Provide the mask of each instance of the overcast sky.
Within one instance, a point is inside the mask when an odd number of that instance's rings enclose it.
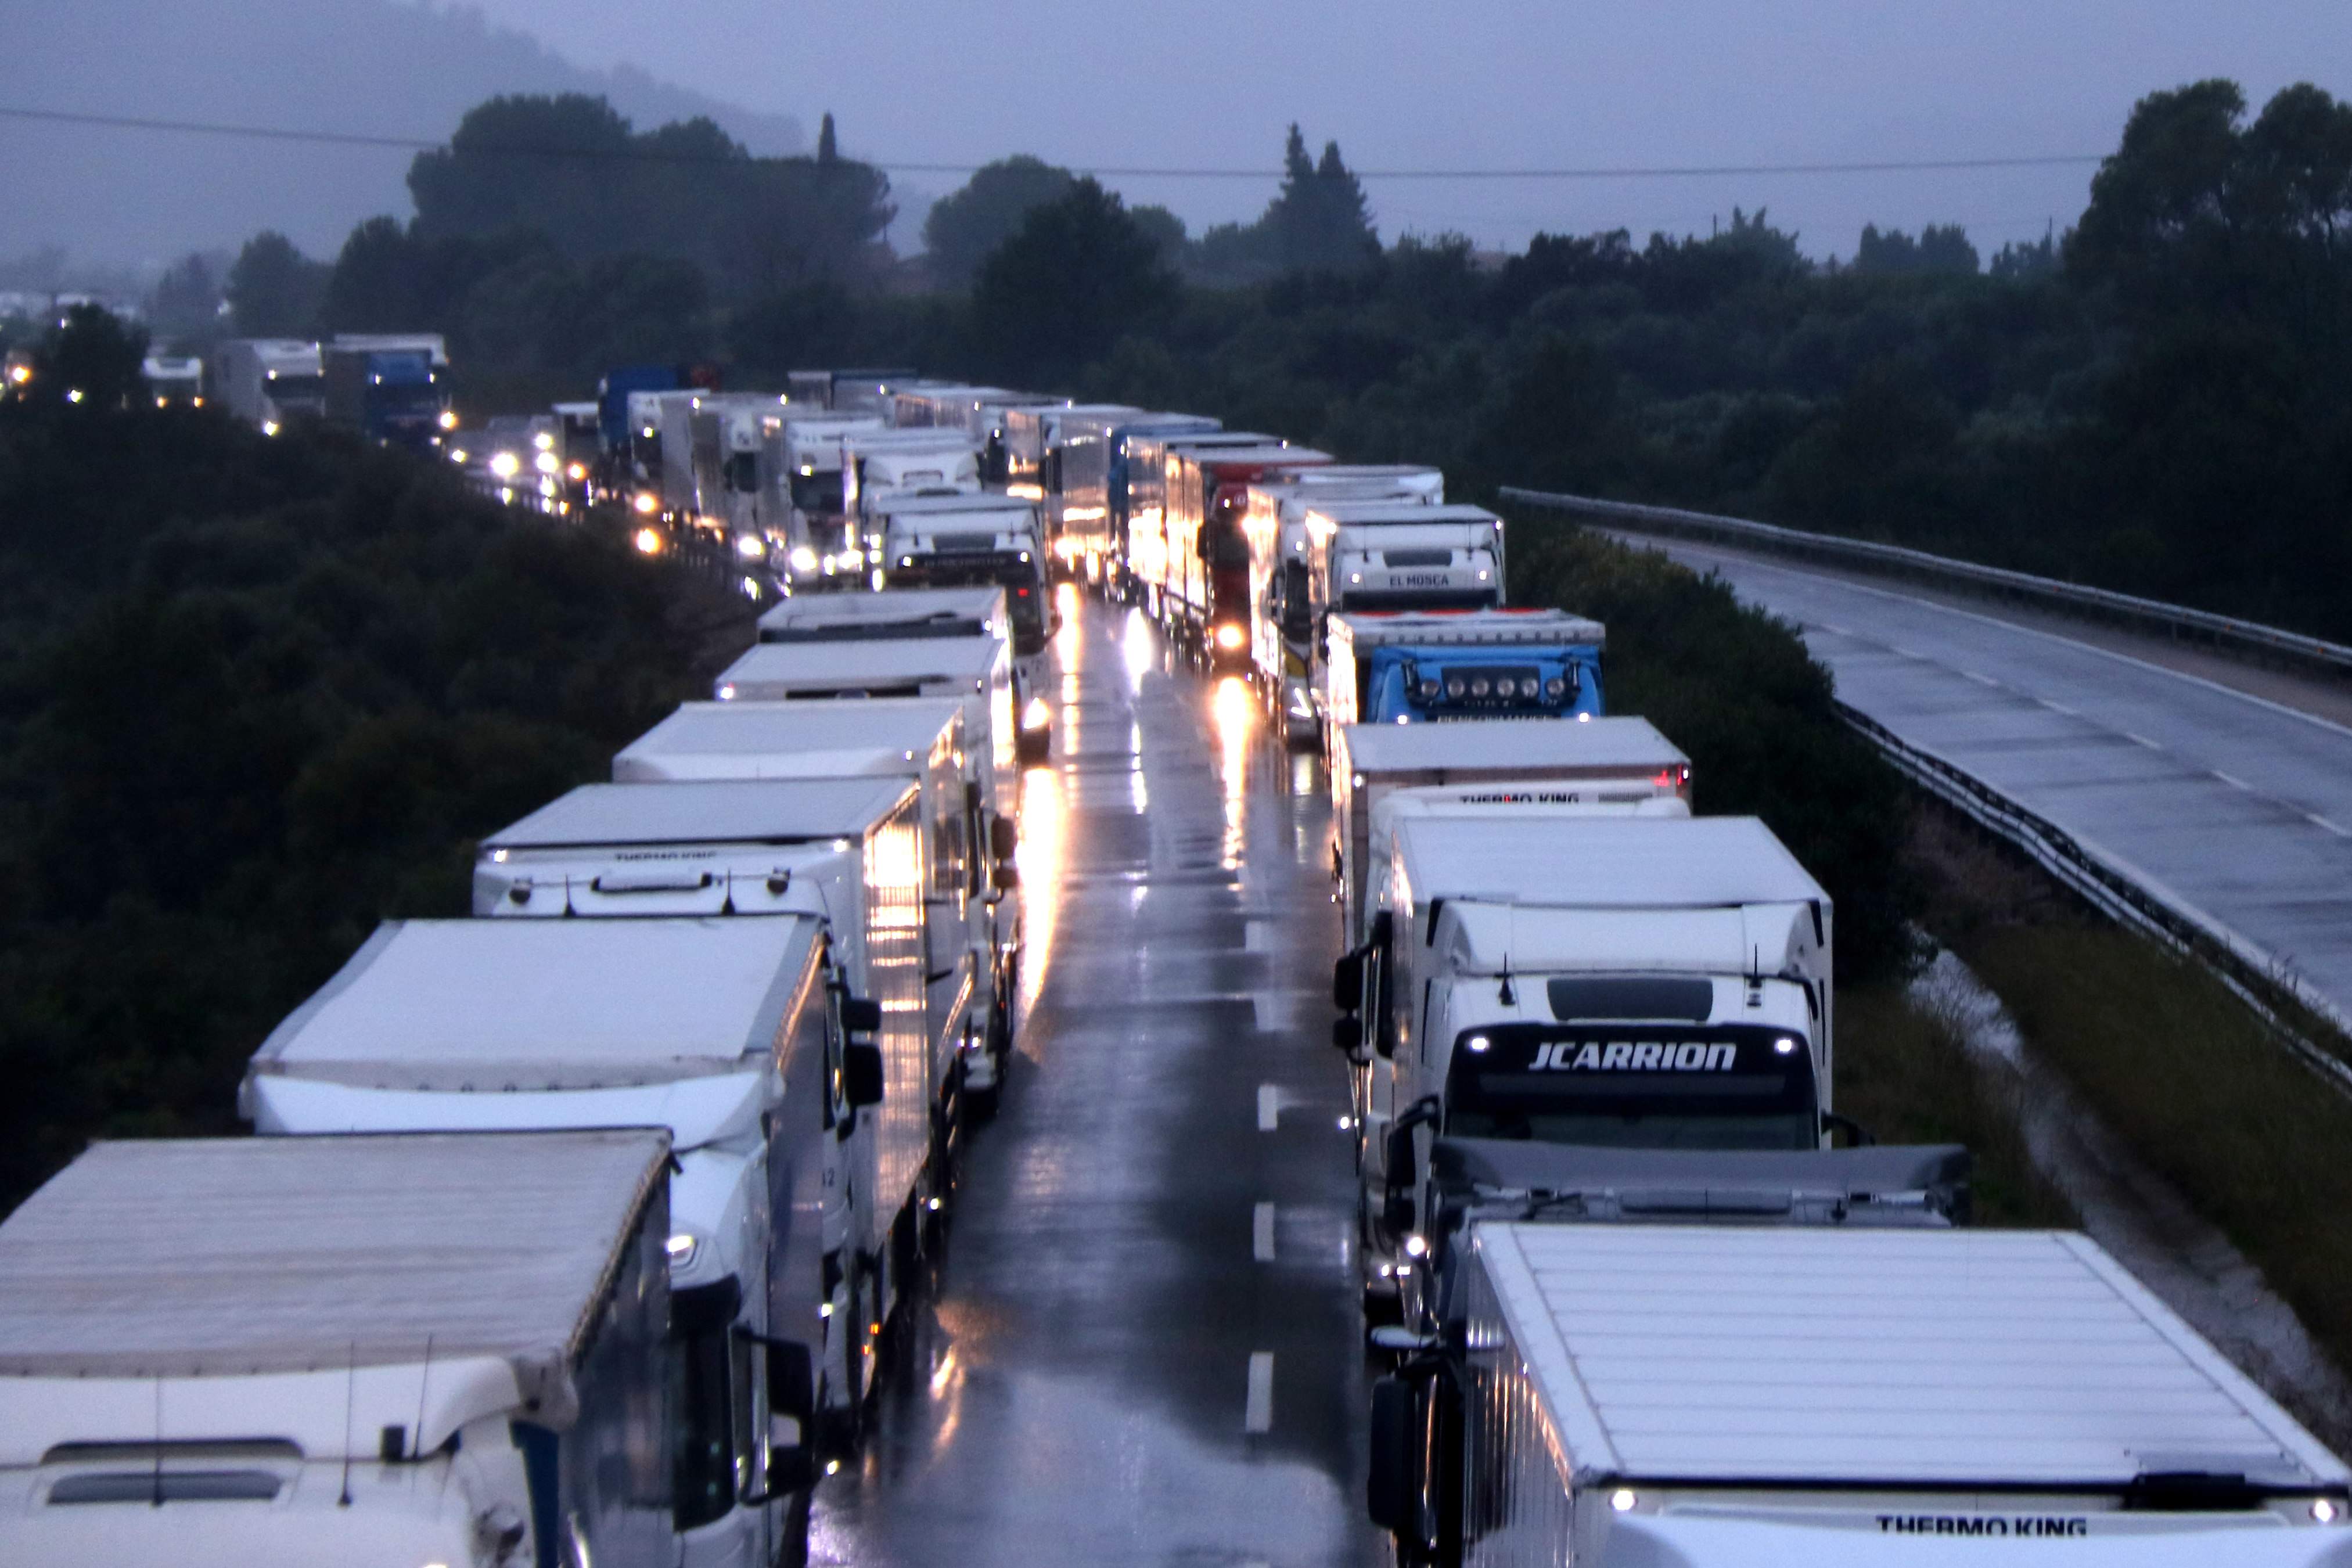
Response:
[[[1091,0],[679,0],[651,10],[640,0],[485,0],[491,16],[537,32],[592,67],[626,60],[747,107],[838,115],[847,147],[881,158],[957,163],[1022,150],[1073,164],[1258,166],[1269,163],[1292,119],[1361,167],[1645,166],[2102,153],[2111,150],[2128,107],[2147,91],[2215,74],[2239,79],[2257,101],[2297,79],[2352,91],[2352,4],[2337,0],[1665,0],[1599,5],[1581,0],[1163,0],[1139,6]],[[1383,234],[1460,229],[1484,244],[1519,244],[1537,228],[1698,231],[1733,205],[1766,203],[1818,253],[1851,253],[1860,225],[1962,221],[1987,251],[2079,213],[2090,169],[1990,173],[1485,184],[1385,181],[1370,184]],[[1131,199],[1165,201],[1193,224],[1253,215],[1268,195],[1263,184],[1119,180]],[[900,184],[951,188],[954,180],[906,174]]]
[[[1023,150],[1067,164],[1238,167],[1267,171],[1254,180],[1112,180],[1132,200],[1167,203],[1192,226],[1254,216],[1268,198],[1285,126],[1297,119],[1316,148],[1333,137],[1359,169],[1674,166],[2105,153],[2133,102],[2146,92],[2214,74],[2239,79],[2256,102],[2297,79],[2352,93],[2352,0],[1656,0],[1603,7],[1571,0],[1161,0],[1141,6],[1087,0],[481,0],[480,10],[593,73],[627,67],[716,100],[814,123],[835,110],[846,151],[891,163],[973,163]],[[229,32],[270,6],[176,0],[125,26],[89,26],[89,8],[130,0],[4,0],[15,16],[0,30],[0,102],[102,110],[445,136],[460,71],[428,72],[354,93],[344,79],[375,58],[359,19],[383,0],[299,0],[300,43],[279,23],[246,22],[271,41],[233,47],[308,54],[248,74],[198,56],[165,18],[205,13]],[[71,133],[0,122],[0,253],[53,240],[113,257],[232,242],[268,221],[327,253],[358,217],[404,207],[404,153],[317,150],[294,178],[293,152],[219,141],[167,148],[131,132]],[[1735,205],[1765,205],[1816,255],[1852,254],[1861,224],[1963,223],[1986,253],[2078,215],[2092,168],[1591,181],[1367,181],[1382,236],[1460,230],[1485,246],[1517,247],[1536,229],[1703,232]],[[897,173],[908,212],[892,237],[910,250],[922,201],[961,183],[956,174]],[[333,52],[337,13],[352,18],[345,58],[308,93],[310,54]]]

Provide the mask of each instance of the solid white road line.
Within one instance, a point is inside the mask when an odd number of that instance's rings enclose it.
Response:
[[[1278,1094],[1276,1087],[1270,1084],[1262,1084],[1257,1090],[1257,1124],[1260,1131],[1272,1131],[1276,1130],[1279,1111]]]
[[[2352,828],[2347,828],[2323,816],[2315,814],[2307,814],[2307,819],[2314,825],[2339,837],[2352,837]]]
[[[1263,1202],[1255,1205],[1253,1215],[1253,1255],[1256,1261],[1270,1262],[1275,1260],[1275,1206],[1272,1203]]]
[[[2035,700],[2044,708],[2063,716],[2080,718],[2079,710],[2066,705],[2046,698]]]
[[[1960,672],[1965,679],[1980,685],[1996,689],[2002,689],[2004,683],[1995,679],[1976,672],[1964,670]]]
[[[2227,773],[2214,769],[2212,776],[2230,786],[2246,793],[2255,793],[2252,784]]]
[[[1271,1352],[1257,1352],[1251,1354],[1248,1364],[1244,1423],[1245,1433],[1262,1434],[1270,1430],[1272,1417],[1274,1355]]]
[[[2120,731],[2126,740],[2144,748],[2155,751],[2161,751],[2165,749],[2160,742],[2130,731]]]

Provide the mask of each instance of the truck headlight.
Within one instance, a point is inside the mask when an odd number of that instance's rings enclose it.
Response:
[[[574,462],[568,465],[565,471],[567,478],[575,482],[584,481],[587,477],[587,469],[585,464]]]
[[[438,426],[445,431],[455,431],[459,426],[459,417],[454,410],[444,409],[438,416]]]
[[[1219,625],[1215,632],[1215,640],[1219,648],[1229,652],[1237,650],[1243,647],[1245,640],[1242,627],[1229,623]]]
[[[814,573],[818,568],[818,558],[816,553],[810,546],[803,545],[792,549],[788,557],[790,566],[794,572],[806,574]]]
[[[560,469],[560,461],[551,452],[541,450],[534,459],[534,466],[539,472],[551,476]]]
[[[641,515],[651,516],[656,512],[658,507],[657,499],[650,492],[641,492],[636,493],[633,502],[634,510]]]
[[[666,1252],[670,1268],[674,1270],[683,1269],[690,1266],[698,1251],[699,1239],[690,1233],[680,1232],[670,1235],[666,1242]]]
[[[1051,709],[1043,697],[1032,697],[1024,712],[1022,722],[1024,730],[1033,731],[1044,730],[1049,726],[1051,721]]]
[[[759,559],[764,555],[766,548],[764,541],[757,535],[747,534],[737,537],[736,545],[739,555],[746,559]]]
[[[489,460],[488,466],[493,474],[502,479],[511,479],[520,471],[520,464],[517,455],[509,451],[499,451]]]

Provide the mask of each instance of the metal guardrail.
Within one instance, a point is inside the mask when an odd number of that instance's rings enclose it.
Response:
[[[2352,677],[2352,647],[2233,617],[2045,577],[1969,563],[1906,548],[1811,532],[1721,515],[1503,486],[1502,499],[1605,521],[1628,531],[1734,542],[1780,553],[1907,576],[1945,586],[1990,592],[2077,614],[2088,613],[2162,632],[2174,638],[2192,637],[2231,651],[2306,667],[2337,678]]]
[[[2200,963],[2247,1003],[2295,1055],[2341,1092],[2352,1097],[2352,1062],[2311,1039],[2305,1017],[2351,1036],[2352,1021],[2334,1003],[2307,987],[2280,961],[2204,916],[2154,891],[2043,816],[1927,749],[1906,741],[1862,711],[1840,701],[1840,716],[1916,785],[2023,851],[2049,873],[2114,920],[2156,937]]]

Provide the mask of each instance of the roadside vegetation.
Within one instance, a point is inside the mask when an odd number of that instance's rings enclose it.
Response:
[[[611,752],[692,691],[707,604],[696,585],[631,552],[621,534],[525,519],[470,496],[444,469],[319,430],[268,439],[207,410],[109,408],[94,397],[0,404],[0,1212],[98,1136],[230,1131],[242,1061],[273,1024],[333,972],[381,918],[466,912],[471,840],[604,770]],[[96,344],[68,337],[50,352],[83,357],[83,376],[136,375],[136,342],[115,334]]]

